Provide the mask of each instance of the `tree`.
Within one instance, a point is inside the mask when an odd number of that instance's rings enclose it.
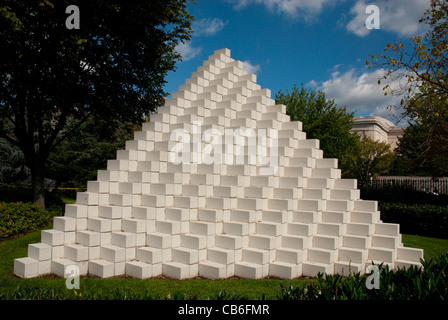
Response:
[[[431,140],[427,140],[428,132],[432,130],[431,125],[427,125],[423,123],[411,123],[406,129],[402,137],[400,137],[396,150],[397,158],[401,160],[403,167],[407,169],[407,173],[415,175],[437,177],[447,176],[448,172],[448,126],[440,127],[438,131]]]
[[[311,89],[305,89],[302,83],[300,90],[295,84],[291,91],[287,90],[284,92],[280,90],[275,97],[277,104],[282,104],[286,105],[286,112],[290,117],[291,121],[301,121],[303,125],[303,130],[307,135],[307,139],[320,139],[320,147],[323,151],[326,158],[337,158],[341,160],[345,157],[349,148],[354,146],[359,138],[357,134],[349,132],[352,129],[354,113],[350,113],[346,111],[346,107],[338,107],[333,100],[328,100],[322,91],[317,92]],[[344,161],[340,161],[341,169],[346,170],[343,166]]]
[[[363,137],[357,144],[350,148],[350,151],[344,159],[346,168],[347,168],[346,176],[358,179],[359,184],[361,185],[372,179],[388,172],[390,169],[396,155],[390,150],[390,146],[387,142],[375,141],[368,137]]]
[[[104,1],[96,0],[1,0],[0,5],[0,45],[2,52],[0,63],[0,136],[20,148],[31,171],[34,201],[44,208],[44,187],[45,163],[51,151],[67,137],[73,134],[92,115],[105,120],[116,119],[138,123],[142,122],[143,116],[163,104],[165,76],[168,71],[174,69],[176,63],[181,57],[174,49],[177,44],[190,39],[192,18],[187,11],[188,0],[137,0],[133,1],[117,0]],[[68,5],[76,5],[80,12],[80,29],[69,29],[65,26],[69,16],[65,12]]]
[[[107,160],[115,158],[117,150],[124,149],[126,140],[132,140],[134,136],[134,132],[139,130],[134,124],[117,120],[106,121],[100,118],[93,116],[80,126],[79,134],[69,137],[57,146],[50,155],[47,162],[48,164],[47,176],[56,181],[56,186],[61,187],[86,187],[87,181],[95,180],[97,175],[97,170],[107,168]]]
[[[426,12],[420,22],[426,24],[428,29],[424,37],[418,36],[412,37],[408,46],[398,41],[387,45],[382,54],[372,55],[370,61],[365,61],[370,68],[383,68],[386,74],[378,80],[379,84],[392,80],[399,82],[400,86],[385,85],[383,89],[385,94],[402,95],[400,106],[390,106],[401,110],[402,118],[407,118],[412,126],[417,126],[423,128],[422,135],[417,148],[412,148],[412,154],[417,151],[422,153],[411,157],[423,163],[431,163],[431,157],[437,154],[437,150],[442,151],[438,155],[448,156],[446,150],[440,150],[440,146],[448,144],[448,12],[448,2],[441,0],[431,0],[430,8]],[[443,168],[435,168],[439,171],[444,171]],[[412,128],[409,132],[415,132]]]

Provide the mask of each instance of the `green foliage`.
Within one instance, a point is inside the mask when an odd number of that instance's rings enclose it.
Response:
[[[29,168],[25,166],[25,163],[23,155],[19,148],[4,139],[0,138],[0,182],[7,184],[15,184],[20,183],[30,178],[30,172]]]
[[[448,175],[448,125],[439,124],[436,131],[427,121],[420,123],[411,123],[405,130],[403,136],[399,138],[398,146],[396,150],[398,156],[403,163],[402,166],[407,169],[404,173],[421,176],[442,177]]]
[[[348,150],[355,145],[359,139],[357,135],[349,131],[352,129],[354,113],[347,112],[346,107],[338,107],[333,100],[328,100],[322,91],[317,92],[310,89],[307,90],[302,84],[300,90],[295,84],[290,92],[287,88],[285,92],[280,90],[275,97],[277,104],[282,104],[286,105],[286,112],[290,117],[291,121],[301,121],[303,125],[303,131],[306,132],[308,139],[320,139],[320,147],[323,151],[326,158],[336,158],[340,160],[347,156]],[[342,171],[346,168],[341,167]]]
[[[16,203],[10,203],[0,202],[0,240],[14,236],[29,231],[33,231],[48,225],[51,221],[54,215],[49,211],[43,210],[36,205],[35,204],[18,202]]]
[[[444,300],[448,299],[448,252],[441,255],[437,258],[429,261],[422,261],[423,268],[412,267],[407,269],[390,270],[388,266],[380,265],[380,289],[368,289],[366,286],[367,274],[362,276],[358,273],[346,278],[340,275],[328,275],[324,277],[320,274],[317,281],[309,284],[303,287],[286,286],[282,285],[282,289],[280,298],[284,300],[415,300]]]
[[[352,146],[346,156],[342,159],[341,164],[346,170],[345,171],[344,177],[357,178],[360,185],[361,185],[370,180],[388,172],[390,169],[396,155],[390,150],[390,146],[385,142],[375,141],[367,137],[364,137],[356,144]]]
[[[391,203],[379,202],[379,209],[381,212],[381,217],[384,222],[396,223],[400,224],[400,230],[402,233],[413,234],[448,239],[448,207],[444,206],[426,205],[412,205],[401,203]]]
[[[82,124],[77,134],[70,137],[57,146],[48,158],[47,177],[55,180],[58,187],[64,187],[85,188],[88,181],[96,180],[97,174],[97,170],[107,168],[107,160],[116,158],[117,150],[124,149],[125,145],[125,141],[133,139],[134,131],[138,131],[140,127],[129,123],[124,123],[117,120],[106,121],[96,117],[92,117]]]

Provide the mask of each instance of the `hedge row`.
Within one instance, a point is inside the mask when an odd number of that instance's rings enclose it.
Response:
[[[371,288],[367,288],[366,283],[368,275],[362,276],[358,273],[350,277],[343,277],[339,275],[327,275],[325,278],[319,275],[318,281],[310,283],[303,287],[283,286],[281,299],[286,300],[446,300],[448,299],[448,252],[428,262],[422,261],[423,268],[414,267],[407,269],[390,270],[388,266],[380,266],[379,281],[379,289]]]
[[[46,226],[51,222],[54,215],[51,211],[43,210],[35,204],[29,203],[15,202],[17,203],[0,202],[0,240],[14,236],[23,233],[36,230]]]
[[[417,234],[423,236],[425,236],[448,239],[448,207],[433,205],[411,205],[400,203],[379,202],[379,209],[381,212],[381,218],[383,222],[394,223],[400,224],[400,232],[406,234]]]

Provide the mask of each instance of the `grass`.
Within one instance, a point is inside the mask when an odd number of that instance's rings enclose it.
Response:
[[[0,243],[0,294],[11,295],[16,294],[18,286],[22,292],[29,292],[37,289],[50,291],[53,289],[55,293],[61,295],[66,299],[72,299],[85,297],[101,299],[108,299],[123,298],[124,294],[130,299],[145,297],[155,299],[198,299],[202,300],[222,298],[229,299],[248,299],[252,300],[265,299],[271,300],[280,298],[281,284],[297,286],[304,286],[315,279],[297,279],[291,280],[269,279],[252,280],[235,278],[222,280],[211,280],[199,278],[181,281],[161,278],[162,277],[142,280],[124,277],[120,277],[108,279],[102,279],[91,277],[82,277],[80,283],[81,288],[75,292],[65,289],[65,279],[49,276],[30,279],[19,279],[13,275],[13,262],[15,258],[27,256],[27,244],[40,242],[40,230],[23,236]],[[448,251],[448,240],[411,235],[403,235],[403,242],[405,246],[421,248],[425,250],[424,257],[428,260]]]

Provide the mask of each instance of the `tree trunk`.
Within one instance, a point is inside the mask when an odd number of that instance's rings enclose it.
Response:
[[[38,163],[34,163],[32,170],[32,184],[33,196],[33,200],[40,208],[45,209],[45,192],[44,179],[45,175],[44,164],[42,163],[36,162]]]

